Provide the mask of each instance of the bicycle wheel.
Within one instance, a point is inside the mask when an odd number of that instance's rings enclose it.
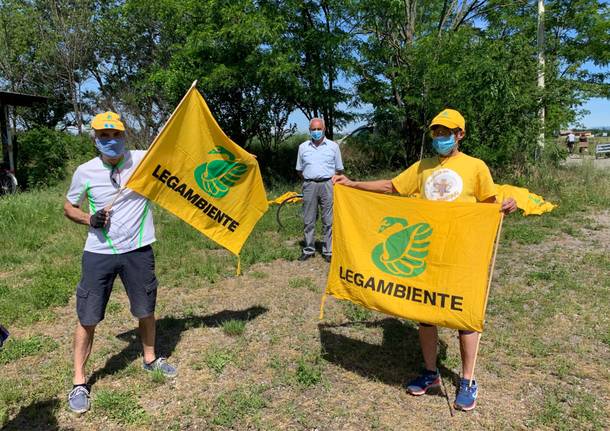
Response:
[[[17,191],[17,179],[11,172],[5,171],[0,173],[0,195],[12,194]]]
[[[277,209],[276,214],[276,219],[280,230],[296,225],[298,221],[302,221],[302,205],[296,205],[296,200],[302,199],[303,196],[300,194],[288,198],[281,202]]]

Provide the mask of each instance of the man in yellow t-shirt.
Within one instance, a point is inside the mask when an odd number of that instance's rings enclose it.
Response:
[[[434,118],[430,125],[430,133],[433,139],[432,144],[437,156],[417,162],[393,179],[360,182],[351,180],[341,174],[333,177],[333,184],[340,184],[362,190],[381,193],[397,193],[403,196],[417,196],[423,199],[448,201],[496,203],[496,189],[488,167],[482,160],[471,157],[459,151],[459,143],[465,136],[465,120],[457,110],[445,109]],[[413,395],[424,395],[427,391],[440,388],[440,375],[437,368],[437,350],[438,334],[436,326],[420,323],[419,335],[425,368],[420,376],[406,384],[407,391]],[[471,331],[459,331],[460,346],[462,361],[462,377],[454,406],[461,410],[472,410],[476,405],[478,386],[475,380],[470,383],[474,370],[478,333]],[[515,200],[509,197],[502,204],[501,210],[506,214],[514,212],[517,208]]]

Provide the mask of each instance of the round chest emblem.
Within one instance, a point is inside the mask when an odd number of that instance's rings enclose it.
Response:
[[[463,189],[463,182],[460,176],[454,171],[448,168],[444,168],[434,171],[427,179],[424,188],[425,195],[428,200],[443,201],[454,201],[461,193]]]

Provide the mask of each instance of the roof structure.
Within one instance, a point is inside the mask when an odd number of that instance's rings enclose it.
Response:
[[[36,103],[45,103],[48,99],[47,97],[13,92],[0,91],[0,105],[23,106],[31,106]]]

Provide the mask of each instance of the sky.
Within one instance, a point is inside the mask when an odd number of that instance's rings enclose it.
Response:
[[[610,127],[610,99],[598,98],[592,98],[580,108],[590,112],[580,119],[579,124],[573,125],[571,126],[577,126],[582,125],[585,129],[604,127]],[[306,132],[308,129],[308,120],[300,111],[296,111],[291,114],[289,121],[292,123],[296,123],[299,132]],[[343,129],[338,131],[342,133],[348,133],[364,123],[360,121],[347,124]]]

